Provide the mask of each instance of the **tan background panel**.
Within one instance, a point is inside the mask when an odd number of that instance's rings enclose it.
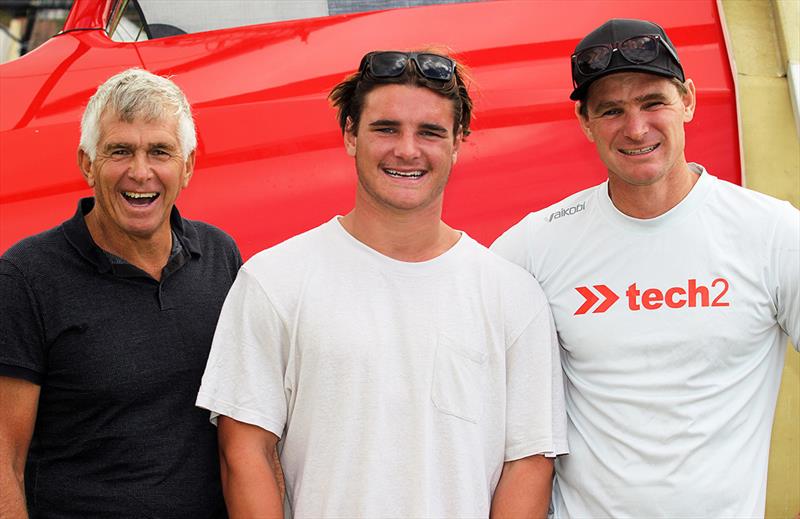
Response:
[[[797,133],[786,73],[787,63],[800,61],[800,0],[722,0],[721,4],[735,60],[744,167],[744,182],[747,187],[791,202],[796,207],[800,207],[800,140]],[[773,429],[769,466],[766,519],[794,518],[800,511],[800,404],[800,355],[789,343]]]

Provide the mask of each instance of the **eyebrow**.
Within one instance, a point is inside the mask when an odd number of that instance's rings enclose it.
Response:
[[[642,103],[650,101],[664,101],[668,99],[666,95],[660,92],[655,92],[647,94],[637,97],[634,100],[639,103]]]
[[[419,126],[423,129],[439,133],[447,133],[448,129],[437,124],[431,123],[424,123]]]
[[[400,121],[388,119],[381,119],[372,122],[368,125],[371,127],[396,127],[401,126]],[[447,133],[448,129],[440,125],[433,123],[423,123],[418,126],[422,129],[439,133]]]
[[[607,101],[603,101],[597,104],[593,107],[591,107],[592,112],[600,112],[606,110],[604,109],[615,107],[623,103],[621,100],[611,100]]]
[[[130,143],[124,142],[109,142],[104,145],[103,150],[108,151],[116,149],[126,149],[130,150],[138,147]],[[148,150],[153,149],[158,149],[175,150],[178,148],[175,144],[167,142],[157,142],[153,143],[149,143],[147,147]]]
[[[132,148],[132,147],[129,143],[113,142],[107,142],[103,147],[103,151],[108,151],[121,148],[128,149]]]
[[[664,101],[668,99],[666,95],[660,92],[653,92],[634,98],[634,103],[641,104],[650,101]],[[624,104],[622,100],[609,100],[598,103],[593,109],[594,112],[598,112]]]
[[[370,127],[397,126],[400,126],[400,122],[396,120],[384,119],[380,119],[375,121],[374,121],[369,124]]]
[[[153,149],[157,148],[160,149],[172,150],[176,150],[178,149],[176,145],[172,143],[166,142],[154,142],[156,143],[151,143],[148,145],[148,149]]]

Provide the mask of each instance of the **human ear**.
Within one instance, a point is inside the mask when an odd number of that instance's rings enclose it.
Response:
[[[452,154],[452,164],[454,165],[457,161],[458,152],[460,148],[460,146],[463,141],[463,132],[460,128],[454,138],[454,142]]]
[[[196,150],[193,150],[186,159],[184,167],[185,167],[183,175],[182,184],[182,188],[186,188],[193,174],[196,156]]]
[[[684,122],[687,123],[693,119],[696,107],[696,90],[692,80],[688,78],[683,85],[687,88],[687,93],[681,96],[684,107]]]
[[[83,175],[89,186],[93,188],[95,184],[94,176],[92,170],[92,162],[89,156],[83,149],[79,147],[77,155],[78,165]]]
[[[356,131],[352,120],[349,116],[346,123],[344,133],[343,135],[345,148],[349,156],[355,157],[356,153],[356,148],[357,140]]]
[[[575,115],[584,134],[590,142],[594,142],[594,139],[591,128],[588,123],[589,123],[588,116],[584,116],[581,112],[582,103],[581,101],[577,101],[574,106],[574,111]]]

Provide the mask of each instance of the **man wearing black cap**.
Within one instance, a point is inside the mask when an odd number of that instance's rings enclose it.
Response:
[[[691,121],[696,107],[695,86],[685,76],[672,42],[659,26],[642,20],[608,20],[579,43],[572,57],[575,109],[581,127],[608,169],[608,181],[530,215],[499,238],[492,249],[526,268],[537,278],[550,300],[562,348],[571,455],[557,459],[552,507],[556,517],[758,517],[764,515],[769,441],[787,336],[800,343],[800,293],[798,289],[800,214],[791,205],[719,180],[698,164],[687,163],[684,154],[684,124]]]

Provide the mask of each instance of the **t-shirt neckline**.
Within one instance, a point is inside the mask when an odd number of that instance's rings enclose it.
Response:
[[[457,261],[466,249],[468,241],[472,240],[464,231],[458,231],[460,236],[457,242],[447,250],[432,259],[416,262],[411,262],[394,259],[370,247],[353,236],[344,228],[340,221],[341,216],[336,214],[327,224],[337,239],[352,249],[371,258],[385,269],[405,274],[422,275],[439,271],[445,268],[453,261]]]
[[[610,197],[607,180],[601,185],[596,194],[602,214],[616,225],[632,230],[642,232],[650,232],[659,231],[691,214],[703,201],[713,188],[715,177],[707,172],[703,166],[695,163],[689,163],[690,169],[699,176],[698,180],[683,200],[666,212],[656,217],[648,219],[643,219],[632,217],[621,212],[614,204]]]

